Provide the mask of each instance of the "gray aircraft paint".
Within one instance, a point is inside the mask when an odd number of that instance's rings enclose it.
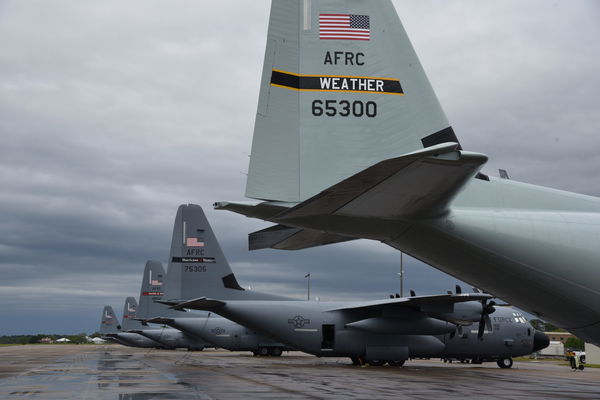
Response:
[[[155,302],[163,298],[165,272],[161,262],[151,260],[146,262],[144,270],[140,292],[140,307],[135,307],[129,319],[137,324],[128,330],[141,335],[161,344],[162,347],[171,349],[178,348],[186,348],[192,350],[201,350],[208,345],[207,343],[195,336],[187,334],[176,329],[164,327],[156,328],[143,324],[140,320],[162,313],[172,316],[178,316],[182,315],[187,318],[191,313],[183,313],[168,309],[165,305]],[[136,301],[132,298],[128,298],[129,301]]]
[[[195,337],[189,337],[178,330],[171,328],[151,328],[139,321],[139,313],[153,310],[154,302],[144,300],[156,296],[161,296],[162,278],[164,274],[164,270],[159,262],[146,262],[140,294],[140,308],[134,297],[127,297],[124,304],[123,313],[123,323],[119,324],[112,307],[106,306],[103,311],[101,323],[101,333],[105,334],[106,338],[111,339],[125,345],[135,347],[176,349],[174,348],[203,349],[206,344]],[[158,308],[162,309],[167,308],[163,305],[157,304]],[[173,313],[181,314],[183,313],[169,310]]]
[[[181,299],[225,292],[233,298],[268,299],[284,299],[284,297],[244,290],[237,282],[201,206],[191,204],[179,206],[175,217],[172,240],[169,257],[169,264],[164,286],[142,287],[141,296],[149,293],[154,296],[153,301],[165,299]],[[153,322],[152,318],[183,332],[187,335],[195,337],[218,347],[234,351],[249,351],[258,352],[262,348],[285,348],[284,345],[243,326],[213,314],[208,316],[172,310],[163,304],[153,302],[148,304],[150,309],[142,311],[141,317]],[[152,268],[156,269],[154,277],[161,273],[162,267],[159,262],[148,262],[146,269]],[[146,285],[152,281],[145,275],[144,281]]]
[[[187,299],[197,297],[198,290],[202,290],[204,296],[211,296],[224,290],[231,298],[264,300],[275,299],[287,299],[286,297],[245,290],[238,283],[201,207],[193,204],[179,206],[175,219],[169,260],[165,299]],[[207,282],[219,282],[218,286],[205,284]]]
[[[118,319],[111,306],[108,305],[104,307],[102,312],[101,321],[100,325],[99,332],[103,334],[117,333],[121,330],[121,326]]]
[[[460,279],[480,287],[542,318],[549,320],[588,341],[600,345],[600,246],[600,202],[598,198],[500,179],[476,175],[487,158],[483,155],[461,151],[460,145],[440,145],[445,142],[458,142],[440,107],[391,3],[387,1],[310,1],[310,14],[304,14],[304,2],[273,0],[246,192],[247,197],[269,201],[250,203],[217,203],[216,207],[267,220],[292,228],[289,241],[278,238],[269,245],[274,248],[295,249],[357,238],[379,240]],[[399,79],[404,95],[366,93],[297,91],[272,85],[270,71],[274,68],[301,74],[356,76],[379,76]],[[320,40],[318,16],[325,13],[369,15],[371,23],[370,41]],[[307,108],[315,99],[326,100],[374,101],[378,106],[378,116],[371,118],[352,118],[313,116]],[[376,174],[362,173],[382,162],[384,166],[394,164],[396,157],[439,144],[430,154],[414,155],[405,166],[386,178]],[[329,50],[364,54],[365,65],[324,64],[324,55]],[[336,191],[338,181],[352,187],[357,195],[335,209],[327,209],[319,205],[349,192]],[[454,191],[438,192],[432,182],[443,182],[455,178]],[[264,247],[269,241],[263,230],[260,247]],[[409,208],[397,209],[397,203]],[[418,212],[409,212],[416,204]]]
[[[126,297],[123,309],[123,314],[122,322],[121,326],[123,331],[128,331],[132,330],[145,329],[141,322],[135,319],[138,306],[136,299],[133,297]]]
[[[103,334],[102,339],[109,340],[127,346],[133,346],[130,341],[123,340],[118,338],[116,334],[121,334],[121,325],[112,307],[108,305],[104,307],[102,313],[100,327],[99,332]]]
[[[155,341],[135,333],[124,332],[112,307],[110,306],[105,306],[102,313],[100,328],[100,333],[102,333],[104,339],[108,339],[127,346],[136,347],[143,347],[148,348],[161,347],[161,344]],[[128,308],[127,299],[126,301],[124,309]]]
[[[446,335],[418,333],[420,325],[425,333],[430,325],[418,324],[424,315],[417,317],[412,309],[395,308],[392,315],[381,322],[382,329],[374,331],[353,326],[363,316],[357,316],[355,312],[331,311],[329,309],[347,305],[348,303],[319,302],[247,301],[227,301],[221,306],[210,305],[204,306],[200,305],[194,306],[212,310],[243,325],[256,328],[268,333],[275,338],[299,350],[322,357],[362,357],[367,360],[378,359],[399,361],[419,357],[465,358],[479,358],[490,360],[526,355],[547,346],[548,340],[544,334],[538,332],[525,320],[521,314],[509,307],[496,307],[496,311],[490,315],[491,331],[488,327],[480,340],[477,336],[478,323],[458,328],[450,322],[437,321],[446,325]],[[324,325],[333,326],[334,345],[324,346]],[[386,326],[395,326],[398,331],[399,321],[405,330],[400,333],[386,330]],[[368,319],[383,319],[380,317],[368,317]],[[393,320],[396,324],[387,324]]]
[[[202,269],[199,273],[205,275],[196,293],[202,296],[202,291],[210,288],[213,298],[202,297],[181,302],[171,301],[177,309],[197,309],[211,311],[251,329],[265,334],[291,347],[319,356],[345,356],[370,360],[379,359],[403,361],[411,357],[477,358],[485,360],[495,360],[528,354],[547,345],[547,337],[533,329],[520,313],[505,307],[499,307],[490,315],[486,316],[490,331],[480,339],[469,331],[478,331],[480,325],[472,323],[480,320],[490,295],[480,293],[398,298],[365,302],[315,302],[305,301],[240,299],[240,295],[225,286],[220,274],[208,274]],[[204,233],[210,228],[200,207],[188,205],[189,211],[195,214],[198,222],[202,216]],[[195,324],[193,320],[181,319],[176,327],[184,329]],[[324,346],[329,333],[335,338],[332,343]],[[225,329],[218,329],[221,336],[231,334]],[[227,276],[234,275],[228,265]],[[202,322],[210,325],[211,317]],[[212,253],[207,252],[203,257],[210,257]],[[238,281],[232,276],[231,281]]]
[[[421,138],[446,128],[449,124],[391,3],[385,2],[346,1],[309,1],[311,6],[305,9],[303,1],[273,1],[271,11],[267,40],[246,190],[246,197],[293,202],[300,201],[380,160],[421,148]],[[303,76],[315,75],[327,80],[331,76],[398,79],[403,93],[384,93],[380,91],[320,90],[294,89],[272,83],[274,70]],[[342,13],[370,16],[371,40],[319,40],[320,28],[319,15],[330,13]],[[377,106],[377,117],[316,117],[311,114],[314,100],[375,102]]]

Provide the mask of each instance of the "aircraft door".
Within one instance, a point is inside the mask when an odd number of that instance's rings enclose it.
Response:
[[[321,350],[327,350],[334,349],[335,343],[335,324],[322,324],[322,337]]]

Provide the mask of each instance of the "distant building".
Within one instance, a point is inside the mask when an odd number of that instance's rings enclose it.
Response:
[[[563,344],[570,338],[574,338],[576,337],[572,334],[568,332],[546,332],[544,333],[548,336],[550,341],[554,341],[563,343]]]
[[[67,343],[72,341],[67,338],[63,338],[65,337],[58,339],[55,341],[58,343]]]
[[[54,342],[51,338],[47,337],[45,337],[41,339],[40,338],[39,343],[54,343]]]
[[[545,348],[540,350],[539,353],[540,356],[545,356],[564,357],[565,352],[564,343],[557,341],[552,340],[549,342],[549,346]]]

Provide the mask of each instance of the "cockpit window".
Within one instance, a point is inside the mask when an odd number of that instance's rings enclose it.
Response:
[[[513,315],[515,323],[523,323],[523,324],[527,323],[527,320],[525,319],[521,313],[517,312],[513,312]]]

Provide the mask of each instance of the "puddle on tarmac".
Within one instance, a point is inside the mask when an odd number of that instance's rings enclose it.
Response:
[[[0,381],[0,398],[7,396],[17,398],[21,397],[47,399],[117,399],[122,400],[184,399],[209,399],[209,397],[198,392],[193,386],[177,380],[173,375],[162,372],[145,364],[140,360],[127,355],[117,355],[104,352],[100,353],[88,353],[85,357],[70,355],[57,360],[50,364],[34,369],[23,375]]]

